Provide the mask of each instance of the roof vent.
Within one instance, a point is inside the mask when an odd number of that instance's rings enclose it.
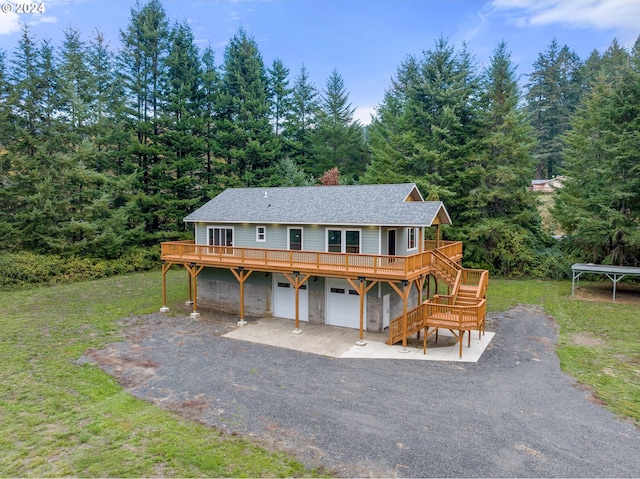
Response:
[[[263,198],[267,198],[268,196],[267,190],[266,192],[265,190]]]

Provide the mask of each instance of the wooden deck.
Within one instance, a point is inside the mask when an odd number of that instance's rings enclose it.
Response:
[[[373,279],[391,281],[412,280],[436,270],[453,270],[451,263],[459,260],[462,256],[462,242],[425,242],[424,251],[407,256],[399,256],[337,253],[250,248],[197,245],[192,241],[182,242],[165,242],[161,244],[161,261],[173,264],[187,264],[223,268],[242,268],[246,270],[278,272],[297,272],[319,276],[344,277]]]

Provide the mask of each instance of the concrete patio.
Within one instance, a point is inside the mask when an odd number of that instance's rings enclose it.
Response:
[[[471,333],[471,346],[467,348],[468,340],[465,334],[462,358],[459,357],[459,348],[455,339],[448,330],[440,329],[437,344],[433,334],[428,339],[426,356],[423,352],[423,342],[422,337],[418,340],[415,336],[408,339],[406,351],[401,345],[390,346],[384,343],[388,338],[388,334],[364,333],[365,346],[357,345],[359,334],[357,330],[332,326],[308,324],[301,321],[299,334],[294,334],[294,321],[289,319],[273,318],[263,318],[227,333],[224,337],[257,343],[337,358],[392,359],[436,361],[477,362],[495,335],[487,331],[479,340],[477,330]]]

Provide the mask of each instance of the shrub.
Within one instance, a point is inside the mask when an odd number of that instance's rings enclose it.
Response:
[[[119,258],[110,260],[75,256],[65,257],[54,255],[45,255],[28,252],[6,253],[0,255],[0,288],[5,289],[25,288],[40,285],[79,281],[151,269],[159,265],[159,253],[158,248],[149,248],[133,247],[123,252]]]

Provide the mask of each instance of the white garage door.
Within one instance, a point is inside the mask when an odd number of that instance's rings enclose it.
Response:
[[[285,276],[281,274],[273,274],[274,308],[274,316],[284,318],[295,319],[295,290],[293,286]],[[307,285],[305,284],[299,288],[299,320],[304,321],[308,321],[308,294]]]
[[[360,326],[360,302],[358,292],[345,280],[327,278],[327,324],[358,329]],[[366,297],[365,299],[365,312],[366,310]],[[366,314],[365,316],[365,329],[366,327]]]

